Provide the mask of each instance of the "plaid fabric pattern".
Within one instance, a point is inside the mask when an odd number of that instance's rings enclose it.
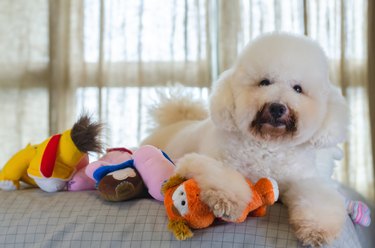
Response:
[[[167,217],[162,203],[149,199],[139,199],[131,201],[115,203],[103,201],[95,191],[46,193],[38,189],[28,189],[11,192],[0,191],[0,247],[132,247],[164,247],[191,247],[196,248],[203,247],[207,248],[216,247],[303,247],[297,240],[288,222],[287,208],[278,202],[269,209],[267,216],[260,218],[249,218],[243,223],[238,224],[224,223],[217,223],[209,228],[194,231],[194,237],[186,241],[177,241],[167,229]],[[329,247],[352,248],[361,247],[354,226],[348,216],[342,235]]]

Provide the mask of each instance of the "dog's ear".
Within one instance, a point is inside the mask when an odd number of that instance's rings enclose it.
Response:
[[[323,122],[321,126],[318,130],[314,135],[310,141],[316,147],[320,148],[333,146],[339,143],[344,142],[347,136],[349,124],[349,110],[346,102],[339,89],[332,86],[329,95],[328,93],[327,111]]]
[[[214,85],[210,98],[210,112],[211,118],[217,127],[229,131],[234,131],[236,127],[233,117],[234,109],[234,101],[233,94],[230,83],[234,71],[230,69],[224,72],[223,73]]]

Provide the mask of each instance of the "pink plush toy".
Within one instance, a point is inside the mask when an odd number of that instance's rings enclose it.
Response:
[[[163,184],[174,172],[175,166],[168,156],[159,149],[153,146],[147,145],[141,147],[132,154],[132,159],[119,164],[114,164],[107,166],[103,166],[97,169],[93,174],[98,186],[98,190],[104,199],[112,201],[120,201],[127,200],[142,196],[143,192],[140,188],[139,179],[145,185],[150,195],[156,200],[163,201],[164,197],[161,193],[161,188]]]
[[[95,189],[95,180],[93,176],[94,171],[100,167],[103,166],[118,164],[131,159],[132,152],[125,148],[110,148],[106,150],[107,153],[96,161],[91,163],[77,171],[73,176],[66,186],[69,191],[76,191],[91,190]]]
[[[164,182],[170,178],[174,173],[175,167],[172,162],[165,153],[153,146],[149,145],[145,145],[136,150],[133,155],[134,163],[135,168],[137,169],[143,180],[147,188],[150,195],[156,200],[163,201],[164,197],[161,192],[161,188]]]

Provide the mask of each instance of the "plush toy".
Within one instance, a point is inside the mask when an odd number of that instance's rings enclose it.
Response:
[[[173,232],[173,233],[178,240],[184,240],[193,236],[193,234],[190,228],[197,229],[205,228],[212,224],[215,219],[215,216],[211,210],[200,198],[200,188],[197,182],[192,178],[187,180],[178,175],[176,175],[171,177],[163,186],[163,191],[165,195],[164,203],[169,220],[168,229]],[[278,188],[277,184],[273,179],[267,178],[262,178],[254,185],[248,180],[246,180],[251,191],[252,195],[249,202],[238,219],[234,220],[234,222],[243,222],[249,214],[253,216],[264,216],[266,213],[266,206],[272,205],[278,199]],[[230,221],[225,219],[223,220]]]
[[[126,161],[130,159],[132,152],[125,148],[110,148],[106,150],[106,154],[97,160],[91,163],[77,171],[70,180],[67,185],[67,189],[70,191],[74,191],[91,190],[96,189],[95,184],[95,180],[93,176],[94,171],[100,167],[109,165],[114,164],[118,164]]]
[[[103,198],[110,201],[120,201],[127,200],[138,197],[144,196],[144,185],[147,189],[149,194],[156,200],[163,201],[164,197],[161,193],[161,186],[174,172],[175,167],[173,163],[165,153],[155,147],[149,145],[145,145],[136,150],[132,155],[132,159],[120,164],[104,166],[97,169],[94,173],[94,177],[98,185],[98,190]]]
[[[369,208],[365,203],[361,201],[357,201],[349,200],[346,199],[345,202],[346,208],[349,215],[353,222],[354,223],[362,226],[367,227],[370,225],[371,221],[371,212]]]
[[[101,129],[101,124],[92,122],[88,116],[83,116],[73,125],[72,129],[66,131],[61,134],[54,135],[37,145],[28,145],[22,150],[15,154],[6,164],[0,173],[0,188],[6,190],[14,190],[20,188],[20,180],[33,186],[36,186],[47,192],[55,192],[64,189],[67,183],[75,172],[88,164],[88,151],[100,152],[101,148],[101,144],[98,137]]]
[[[145,187],[142,179],[138,172],[133,165],[133,158],[123,163],[115,165],[110,165],[101,167],[94,171],[94,177],[96,181],[97,188],[101,197],[108,201],[124,201],[144,196],[146,192],[145,191]]]

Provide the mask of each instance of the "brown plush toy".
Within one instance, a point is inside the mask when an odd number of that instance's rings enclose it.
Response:
[[[179,240],[184,240],[193,236],[191,228],[196,229],[206,228],[212,224],[215,219],[213,212],[210,209],[200,198],[200,189],[198,183],[193,179],[186,180],[178,175],[175,175],[168,180],[163,186],[163,191],[165,195],[164,203],[169,220],[168,229],[174,233],[175,237]],[[233,222],[243,222],[249,214],[252,216],[264,216],[266,213],[266,207],[273,204],[278,199],[278,188],[277,184],[273,179],[267,178],[262,178],[254,185],[248,180],[246,180],[250,188],[252,195],[250,201],[242,212],[242,215]]]

